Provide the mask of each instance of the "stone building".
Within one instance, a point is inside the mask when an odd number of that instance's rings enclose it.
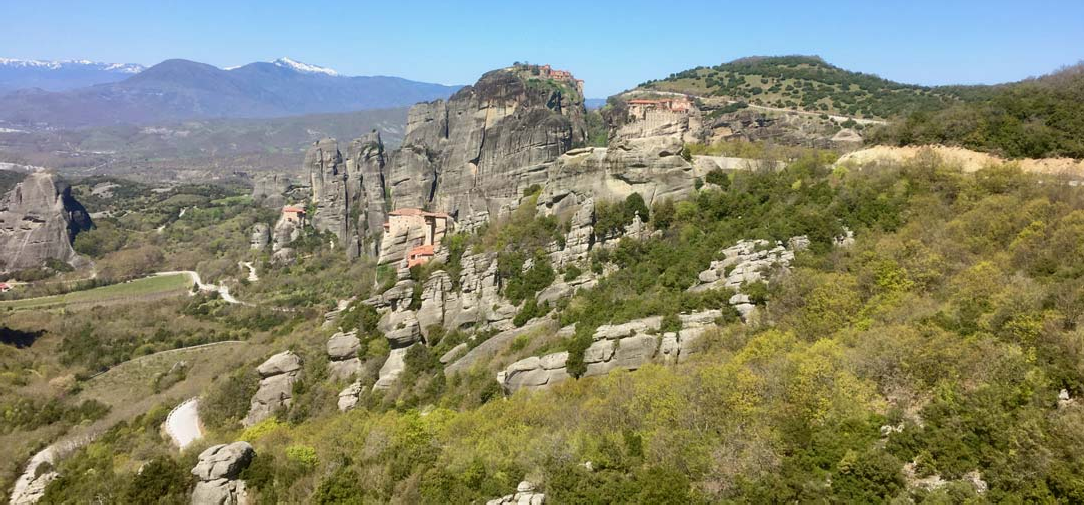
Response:
[[[304,208],[296,206],[285,206],[282,210],[282,219],[283,221],[299,225],[303,224],[306,213]]]
[[[416,208],[403,208],[389,212],[387,221],[384,225],[384,243],[382,247],[380,263],[388,263],[394,261],[405,261],[409,267],[428,262],[440,248],[441,241],[452,228],[455,221],[447,214],[431,212]]]

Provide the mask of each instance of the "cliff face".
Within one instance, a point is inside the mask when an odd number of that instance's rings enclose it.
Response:
[[[448,100],[420,104],[411,109],[404,146],[390,157],[388,183],[393,207],[427,207],[452,214],[460,225],[470,228],[517,205],[523,189],[531,185],[546,182],[545,166],[584,139],[586,123],[582,97],[574,86],[534,78],[514,69],[503,69],[487,73],[473,86],[465,87]]]
[[[650,204],[668,198],[678,198],[694,189],[695,167],[680,156],[684,135],[690,131],[688,122],[615,134],[609,148],[573,149],[585,140],[586,122],[582,94],[575,80],[539,78],[531,67],[517,66],[485,73],[475,85],[463,88],[448,100],[418,104],[409,111],[406,136],[400,148],[387,154],[375,133],[351,142],[344,155],[335,139],[326,139],[313,145],[306,156],[305,166],[310,175],[315,213],[311,220],[317,229],[334,233],[351,256],[361,254],[381,257],[381,237],[389,209],[420,208],[452,215],[458,231],[470,231],[489,220],[508,214],[524,201],[524,190],[536,185],[544,189],[538,203],[543,213],[574,213],[588,200],[622,199],[636,191]]]
[[[29,175],[0,200],[0,271],[13,271],[41,266],[47,259],[55,259],[78,267],[88,261],[76,253],[71,245],[76,234],[93,226],[89,215],[80,203],[72,197],[69,185],[52,174],[40,172]]]
[[[350,258],[363,254],[376,256],[383,225],[386,218],[384,179],[385,155],[384,147],[378,133],[373,132],[355,140],[348,146],[346,157],[342,153],[336,140],[326,139],[316,142],[307,152],[304,165],[309,174],[313,201],[315,208],[311,224],[318,230],[333,233]]]

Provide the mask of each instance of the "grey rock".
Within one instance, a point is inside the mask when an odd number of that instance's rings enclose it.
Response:
[[[343,332],[339,332],[331,336],[327,343],[327,351],[328,355],[331,360],[343,360],[355,357],[360,346],[360,341],[355,330],[347,333]]]
[[[359,382],[354,382],[339,393],[338,398],[337,406],[340,411],[343,412],[353,409],[357,404],[361,395],[365,392],[365,387]]]
[[[441,363],[446,365],[458,358],[467,351],[469,346],[466,342],[464,342],[457,345],[441,356],[439,360]]]
[[[221,444],[213,446],[200,453],[197,464],[190,472],[202,481],[210,481],[220,479],[235,479],[243,469],[247,467],[255,456],[255,451],[249,443],[244,441],[240,441],[229,444]]]
[[[271,242],[271,228],[265,223],[257,223],[253,225],[250,237],[250,248],[254,250],[265,250]]]
[[[274,355],[269,358],[263,363],[257,367],[257,372],[263,377],[269,377],[274,375],[290,373],[300,370],[302,362],[299,356],[290,351],[284,351],[284,352]]]
[[[293,387],[301,373],[301,358],[288,350],[273,356],[258,367],[257,371],[262,378],[258,389],[251,401],[249,412],[241,423],[247,427],[256,424],[266,419],[282,408],[288,408],[292,403]]]
[[[375,390],[380,389],[382,390],[391,388],[397,381],[399,377],[405,369],[405,363],[404,359],[409,347],[392,349],[387,359],[379,372],[379,378],[372,388]]]
[[[194,487],[191,500],[191,505],[248,505],[251,501],[248,497],[245,482],[240,480],[217,479],[210,481],[199,481]]]
[[[40,267],[47,260],[56,260],[80,267],[87,265],[89,261],[75,252],[71,245],[77,233],[91,229],[93,225],[89,215],[82,205],[72,197],[69,185],[48,172],[36,172],[29,175],[0,199],[0,272],[11,271]]]

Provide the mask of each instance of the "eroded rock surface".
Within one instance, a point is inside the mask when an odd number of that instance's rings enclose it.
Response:
[[[329,361],[328,365],[329,375],[333,380],[343,380],[352,377],[360,368],[361,364],[357,354],[360,344],[356,331],[340,332],[333,335],[326,344]]]
[[[77,233],[90,229],[93,225],[90,216],[82,205],[72,197],[70,186],[53,174],[45,172],[37,172],[29,175],[0,199],[0,272],[41,267],[47,260],[56,260],[79,267],[87,264],[88,260],[77,254],[71,246]]]
[[[699,283],[688,290],[695,292],[726,288],[736,292],[729,300],[729,304],[735,308],[744,320],[748,321],[755,310],[755,306],[749,296],[742,292],[742,287],[750,283],[767,282],[770,274],[774,270],[786,271],[793,260],[795,252],[809,246],[809,240],[806,236],[792,237],[786,246],[778,242],[774,244],[765,240],[743,240],[720,252],[724,259],[711,262],[709,268],[701,272],[698,277]]]
[[[196,505],[242,505],[250,503],[243,480],[238,480],[239,475],[251,462],[256,454],[249,442],[239,441],[229,444],[222,444],[210,447],[199,455],[197,464],[190,472],[197,477],[197,483],[193,491],[191,504]]]
[[[652,361],[669,362],[679,362],[698,351],[697,342],[704,330],[714,325],[723,314],[718,309],[680,315],[681,331],[660,333],[662,317],[656,316],[610,325],[599,326],[593,334],[593,342],[585,352],[583,359],[587,369],[583,377],[603,375],[617,369],[635,370]],[[532,356],[516,362],[497,374],[497,379],[507,393],[512,393],[520,389],[537,389],[547,387],[571,378],[566,369],[567,351],[540,356]]]
[[[271,357],[256,369],[261,378],[259,388],[251,401],[250,410],[247,416],[242,420],[242,424],[247,427],[258,423],[272,416],[279,408],[287,408],[292,404],[293,386],[301,373],[302,360],[299,356],[289,351],[285,351]]]

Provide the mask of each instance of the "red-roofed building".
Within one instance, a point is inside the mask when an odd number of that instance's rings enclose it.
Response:
[[[415,247],[408,252],[407,259],[407,264],[408,268],[427,263],[435,254],[435,249],[433,245],[423,245]]]
[[[408,267],[426,263],[433,257],[440,246],[440,242],[453,226],[453,219],[447,213],[431,212],[415,208],[401,208],[389,212],[387,221],[384,225],[385,237],[405,236],[409,248],[405,257]]]
[[[649,112],[664,112],[682,114],[688,114],[692,106],[692,104],[686,96],[676,96],[660,99],[633,99],[626,102],[628,106],[629,120],[636,121],[644,120]]]
[[[10,291],[14,288],[13,287],[12,285],[6,283],[0,282],[0,293],[5,293]]]
[[[282,219],[297,224],[302,224],[306,214],[304,208],[296,206],[285,206],[282,210]]]

